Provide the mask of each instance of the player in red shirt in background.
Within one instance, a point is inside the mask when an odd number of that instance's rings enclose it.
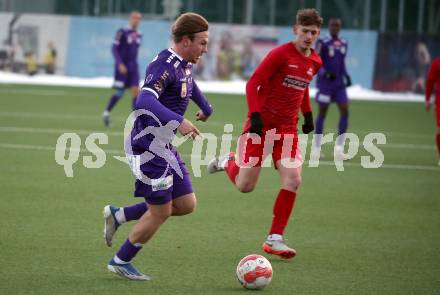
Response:
[[[298,145],[297,123],[299,119],[299,109],[303,114],[305,120],[301,130],[305,133],[311,133],[314,129],[309,93],[309,85],[313,77],[318,71],[322,63],[321,59],[312,47],[314,42],[318,38],[323,20],[316,9],[302,9],[297,12],[296,23],[293,28],[296,38],[292,41],[279,46],[270,51],[247,82],[246,93],[249,111],[243,134],[240,138],[237,158],[234,153],[214,159],[208,164],[208,171],[212,173],[220,171],[225,171],[238,190],[245,193],[250,192],[255,188],[261,169],[261,163],[270,153],[281,180],[281,188],[276,199],[273,209],[273,219],[269,234],[263,246],[265,252],[287,258],[293,258],[296,254],[295,250],[286,245],[283,235],[293,208],[297,191],[301,182],[301,170],[302,158]],[[291,162],[300,164],[291,166]],[[269,149],[272,141],[273,149]]]
[[[436,141],[439,157],[438,165],[440,166],[440,58],[433,61],[430,68],[428,77],[426,82],[425,103],[426,111],[429,112],[430,108],[430,99],[431,95],[434,85],[436,86],[435,103],[436,113],[436,122],[437,126]]]

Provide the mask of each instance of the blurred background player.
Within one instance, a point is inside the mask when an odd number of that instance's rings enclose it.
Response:
[[[56,59],[57,53],[55,48],[52,42],[48,42],[47,48],[46,52],[44,56],[44,63],[45,73],[48,74],[54,74],[56,69]]]
[[[436,122],[437,128],[436,138],[436,142],[439,158],[438,164],[440,167],[440,58],[434,60],[431,65],[427,79],[426,83],[425,100],[425,105],[427,113],[430,109],[431,102],[430,100],[434,85],[435,85],[436,89],[435,98]]]
[[[281,179],[281,188],[277,196],[273,209],[273,219],[269,234],[262,247],[265,252],[285,258],[291,258],[296,255],[296,251],[286,245],[283,235],[295,203],[296,194],[301,182],[302,158],[298,145],[298,135],[297,126],[300,108],[304,116],[303,133],[310,133],[314,130],[309,93],[309,85],[322,63],[317,53],[311,48],[318,37],[323,20],[316,9],[302,9],[297,12],[296,21],[293,30],[296,36],[295,40],[284,44],[273,49],[258,66],[246,85],[246,93],[249,111],[243,134],[249,134],[237,157],[233,152],[218,159],[213,159],[208,166],[208,171],[212,173],[220,171],[225,171],[238,190],[245,193],[250,192],[255,188],[261,169],[261,164],[268,155],[265,146],[265,140],[275,135],[268,130],[274,130],[281,137],[273,142],[272,158]],[[237,164],[236,157],[239,164],[247,164],[251,157],[259,160],[251,167]],[[257,134],[261,136],[259,143],[253,143],[259,138]],[[293,163],[298,165],[287,165],[286,162]]]
[[[113,258],[109,261],[108,270],[132,280],[149,280],[149,277],[135,269],[131,261],[147,241],[149,241],[162,224],[172,215],[179,216],[191,213],[196,205],[196,199],[189,174],[186,167],[175,148],[170,144],[177,129],[183,136],[188,134],[194,137],[200,133],[193,124],[183,117],[191,98],[200,109],[196,114],[196,120],[206,121],[211,114],[213,110],[193,79],[193,64],[197,63],[203,54],[207,52],[208,38],[208,22],[202,16],[192,13],[184,13],[177,19],[172,27],[174,44],[172,48],[163,50],[147,67],[145,81],[136,103],[136,110],[145,110],[150,112],[160,120],[161,126],[149,115],[143,115],[136,118],[131,134],[132,155],[127,154],[136,177],[134,197],[142,197],[146,200],[130,207],[119,208],[108,205],[104,209],[105,228],[104,235],[107,245],[111,247],[113,235],[121,223],[133,220],[138,220],[131,231],[128,238]],[[156,155],[152,158],[145,160],[143,155],[152,153]],[[136,138],[140,133],[150,129],[149,134]],[[176,169],[170,168],[176,163]],[[165,139],[167,133],[172,135]],[[165,148],[160,150],[160,144]],[[169,126],[169,130],[162,131]]]
[[[317,85],[318,91],[316,97],[319,107],[318,115],[316,119],[315,139],[312,149],[312,159],[318,159],[321,155],[321,139],[324,129],[324,121],[327,113],[328,107],[331,102],[336,102],[339,108],[340,116],[338,127],[338,135],[344,134],[347,130],[348,124],[348,100],[346,88],[351,85],[351,79],[346,69],[345,59],[347,54],[347,41],[339,37],[339,33],[341,28],[341,20],[337,18],[333,18],[329,20],[329,30],[330,36],[318,39],[316,46],[316,51],[322,59],[323,65],[317,76]],[[343,146],[344,138],[340,136],[336,143],[334,156],[339,158],[343,157]]]
[[[103,120],[106,127],[110,126],[110,113],[116,103],[120,100],[124,93],[126,88],[130,88],[132,97],[132,108],[134,109],[136,99],[139,93],[139,72],[137,58],[142,36],[138,29],[142,16],[139,11],[134,11],[130,14],[129,21],[129,27],[120,29],[117,31],[115,39],[113,43],[112,50],[115,62],[115,66],[114,83],[113,87],[117,90],[111,97],[103,114]]]

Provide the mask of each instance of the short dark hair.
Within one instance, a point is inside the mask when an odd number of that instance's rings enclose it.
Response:
[[[319,27],[321,27],[323,23],[323,18],[322,18],[317,10],[312,8],[308,8],[306,9],[302,9],[298,10],[296,17],[296,24],[306,26],[315,25]]]
[[[209,25],[207,20],[202,16],[198,14],[194,13],[184,13],[177,18],[172,26],[172,34],[174,42],[177,43],[181,41],[184,36],[189,36],[190,40],[194,40],[194,34],[201,32],[208,31]]]

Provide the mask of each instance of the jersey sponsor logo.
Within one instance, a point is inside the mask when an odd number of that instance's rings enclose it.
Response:
[[[181,88],[181,96],[182,98],[186,97],[187,93],[187,83],[185,82],[183,82]]]
[[[173,175],[170,175],[165,177],[156,179],[151,179],[152,192],[153,191],[166,190],[170,188],[173,184]]]
[[[284,79],[282,85],[289,88],[293,88],[299,90],[305,90],[309,85],[309,81],[297,76],[287,75]]]
[[[160,94],[164,89],[164,83],[169,77],[169,72],[166,70],[165,70],[160,77],[154,84],[153,87],[156,92]]]

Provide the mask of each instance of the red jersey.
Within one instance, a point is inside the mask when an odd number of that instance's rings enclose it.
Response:
[[[289,42],[272,49],[259,65],[247,83],[246,88],[246,93],[249,109],[248,118],[252,112],[260,112],[262,117],[265,128],[270,127],[276,127],[281,128],[287,131],[292,131],[296,132],[296,127],[298,120],[299,108],[304,113],[311,112],[310,98],[309,93],[309,85],[315,75],[318,71],[322,64],[321,58],[312,48],[310,56],[305,56],[298,51],[293,42]],[[244,129],[249,128],[249,119]]]
[[[427,76],[426,86],[425,97],[426,101],[429,101],[434,85],[436,86],[436,103],[440,105],[440,58],[433,61],[430,68],[428,78]]]

